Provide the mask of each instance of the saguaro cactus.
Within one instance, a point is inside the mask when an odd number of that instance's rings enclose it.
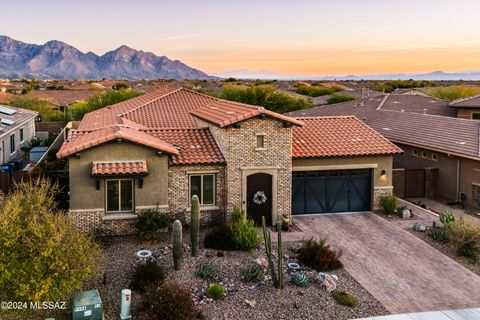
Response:
[[[183,254],[182,242],[182,226],[181,221],[177,220],[173,223],[172,238],[173,253],[174,269],[176,270],[180,270],[181,266],[181,262]]]
[[[200,206],[198,197],[195,194],[192,198],[191,205],[191,243],[192,251],[191,249],[192,255],[193,257],[197,257],[199,253],[199,243],[200,221]]]
[[[272,252],[271,233],[266,227],[265,217],[262,215],[262,223],[264,239],[265,243],[265,247],[268,263],[272,279],[272,282],[275,288],[280,289],[284,288],[283,287],[283,251],[282,245],[281,226],[278,230],[278,253],[277,270],[275,270],[275,266],[273,261]]]

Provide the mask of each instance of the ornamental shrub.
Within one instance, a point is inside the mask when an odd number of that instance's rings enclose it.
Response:
[[[466,218],[461,218],[449,223],[444,227],[448,238],[455,246],[459,255],[465,256],[469,258],[473,261],[477,261],[480,251],[480,224],[479,224],[471,218],[464,217]]]
[[[168,214],[158,212],[157,210],[149,209],[141,212],[134,226],[138,235],[145,239],[153,239],[156,235],[159,230],[166,228],[172,224],[173,220]]]
[[[225,292],[224,288],[221,284],[215,283],[214,283],[210,285],[207,291],[207,293],[208,297],[209,297],[216,300],[222,300],[225,296]]]
[[[156,284],[148,287],[142,297],[142,303],[146,313],[152,317],[151,319],[178,320],[194,320],[196,316],[196,311],[190,293],[177,285],[172,283],[165,282],[162,284]]]
[[[164,273],[162,268],[156,263],[152,261],[148,261],[144,264],[141,264],[136,267],[131,279],[130,284],[130,288],[140,292],[144,292],[147,286],[154,283],[162,283],[164,279]]]
[[[384,214],[388,216],[392,215],[396,212],[397,204],[397,200],[395,196],[391,195],[387,195],[380,197],[380,206],[382,207]]]
[[[317,271],[329,271],[341,268],[343,266],[340,260],[339,260],[342,254],[341,250],[338,254],[336,251],[330,248],[330,245],[326,245],[326,241],[325,239],[318,241],[312,238],[304,242],[302,246],[299,251],[299,261],[303,264]]]
[[[73,293],[78,290],[95,275],[101,256],[100,247],[88,236],[78,230],[69,216],[63,212],[57,211],[54,199],[59,190],[58,186],[47,180],[41,178],[18,184],[12,193],[1,201],[0,214],[0,289],[0,301],[69,301]]]
[[[210,280],[214,278],[216,273],[216,269],[211,265],[206,263],[202,263],[197,269],[195,275],[205,280]]]
[[[250,251],[256,249],[260,243],[260,237],[254,222],[253,220],[244,221],[243,219],[233,225],[233,240],[237,249],[244,251]]]
[[[353,308],[357,306],[358,303],[356,298],[353,294],[343,291],[337,290],[332,291],[332,296],[339,304]]]
[[[236,246],[233,237],[233,231],[232,226],[228,225],[220,225],[216,226],[207,232],[204,239],[204,245],[206,248],[220,250],[236,250]]]

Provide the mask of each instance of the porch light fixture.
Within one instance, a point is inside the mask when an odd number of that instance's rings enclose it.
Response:
[[[100,180],[96,179],[98,180],[95,180],[96,184],[96,190],[100,190]]]
[[[144,183],[143,177],[139,177],[138,181],[139,185],[139,188],[143,188],[143,181]]]
[[[381,175],[382,178],[386,178],[387,174],[386,175],[386,170],[382,170]]]

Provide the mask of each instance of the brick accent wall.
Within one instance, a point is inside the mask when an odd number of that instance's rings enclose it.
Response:
[[[480,209],[480,185],[475,183],[473,184],[472,185],[472,206],[475,208]]]
[[[214,206],[219,208],[216,210],[201,210],[201,223],[204,225],[219,223],[225,221],[224,213],[225,209],[226,192],[225,185],[225,165],[176,165],[169,167],[168,176],[168,211],[183,223],[189,224],[190,215],[186,208],[190,208],[189,181],[189,177],[190,173],[215,172],[216,190],[216,202]]]
[[[265,119],[254,118],[240,123],[240,128],[220,128],[197,118],[200,126],[209,128],[224,156],[227,164],[225,173],[226,183],[226,205],[227,219],[230,219],[230,214],[234,206],[241,206],[246,210],[246,203],[243,203],[243,180],[249,169],[257,168],[259,170],[275,170],[277,177],[277,184],[272,189],[277,191],[276,210],[273,215],[277,214],[277,219],[281,219],[282,215],[291,215],[291,207],[292,161],[291,153],[292,147],[292,135],[291,128],[284,128],[283,123],[269,118]],[[261,150],[256,150],[256,134],[265,134],[265,148]]]
[[[425,169],[425,196],[428,198],[433,198],[437,196],[438,194],[438,182],[439,168],[428,167],[426,168]]]
[[[405,198],[405,169],[403,168],[396,168],[398,169],[393,169],[392,174],[392,178],[393,192],[395,196],[401,198]]]
[[[393,193],[393,187],[375,187],[373,193],[373,210],[381,210],[380,202],[380,198],[383,196],[388,195],[392,195]]]

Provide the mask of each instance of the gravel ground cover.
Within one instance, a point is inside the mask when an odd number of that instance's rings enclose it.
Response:
[[[254,319],[258,320],[267,319],[351,319],[389,314],[386,309],[342,268],[331,273],[338,276],[338,289],[353,293],[358,298],[358,307],[350,308],[340,305],[314,280],[315,271],[305,270],[312,282],[306,287],[299,287],[290,282],[290,277],[285,273],[285,288],[279,291],[273,287],[265,270],[265,279],[258,284],[241,282],[241,270],[254,262],[256,258],[265,256],[263,246],[255,253],[235,251],[222,251],[219,256],[218,251],[201,248],[201,255],[197,258],[191,257],[189,251],[189,234],[185,232],[184,239],[185,252],[181,270],[174,272],[170,244],[170,235],[166,234],[164,239],[154,242],[143,242],[134,236],[109,238],[104,245],[104,261],[101,269],[106,275],[105,279],[101,277],[89,286],[100,290],[105,312],[105,319],[117,319],[120,308],[120,293],[122,288],[127,288],[136,263],[135,253],[142,249],[151,250],[156,260],[163,268],[166,274],[166,281],[172,281],[190,291],[195,302],[207,319]],[[209,263],[217,269],[216,281],[224,284],[227,294],[224,300],[212,301],[203,294],[210,283],[197,277],[194,272],[201,263]],[[287,262],[297,261],[291,248],[299,243],[284,243],[284,268]],[[132,292],[132,315],[141,313],[140,293]],[[257,304],[253,307],[247,304],[246,300],[253,301]]]
[[[429,236],[428,232],[419,232],[409,229],[410,232],[419,238],[423,240],[433,247],[449,257],[462,265],[474,273],[480,276],[480,262],[473,263],[469,258],[457,255],[455,247],[451,243],[445,242],[440,242],[436,241],[430,236]]]

